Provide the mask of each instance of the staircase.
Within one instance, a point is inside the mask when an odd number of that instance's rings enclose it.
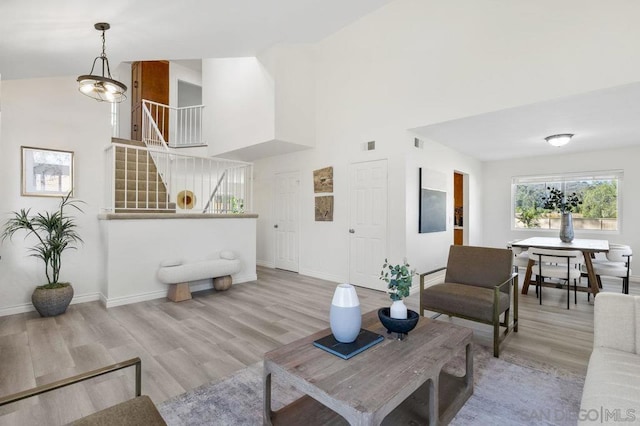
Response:
[[[155,164],[148,151],[144,151],[117,146],[115,153],[115,213],[176,213],[176,203],[168,201],[169,197],[168,192],[158,172]],[[116,138],[112,138],[112,143],[124,144],[129,146],[145,148],[144,142]]]

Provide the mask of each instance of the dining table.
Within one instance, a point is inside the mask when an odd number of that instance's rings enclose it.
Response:
[[[560,250],[578,250],[583,253],[585,269],[587,273],[589,286],[588,291],[595,295],[599,292],[598,280],[593,268],[592,255],[599,252],[609,252],[609,246],[608,240],[596,239],[574,239],[570,242],[563,242],[559,237],[532,237],[510,243],[514,247],[519,247],[525,250],[532,247],[537,248]],[[531,281],[532,271],[535,260],[529,259],[521,294],[527,294]]]

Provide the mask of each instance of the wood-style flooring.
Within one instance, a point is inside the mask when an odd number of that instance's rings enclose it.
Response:
[[[136,356],[142,359],[142,389],[156,404],[181,393],[230,374],[260,360],[265,352],[328,326],[328,314],[335,283],[278,270],[258,267],[258,281],[235,285],[227,292],[206,291],[195,293],[192,300],[176,303],[161,299],[107,309],[98,302],[71,305],[66,314],[53,318],[40,318],[36,312],[0,317],[0,397]],[[533,287],[529,295],[520,297],[520,332],[512,335],[502,347],[503,353],[523,359],[547,363],[579,373],[585,373],[593,338],[593,299],[587,303],[585,292],[578,295],[578,304],[566,310],[566,291],[546,288],[544,304],[539,307]],[[134,370],[129,369],[0,408],[0,425],[56,425],[63,424],[132,397],[134,393]],[[363,312],[390,305],[387,294],[362,288],[357,288]],[[474,328],[474,340],[491,347],[491,326],[454,320]],[[617,281],[605,284],[605,291],[620,292],[621,284]],[[407,300],[408,307],[417,311],[418,297],[416,293]],[[632,282],[631,291],[638,293]]]

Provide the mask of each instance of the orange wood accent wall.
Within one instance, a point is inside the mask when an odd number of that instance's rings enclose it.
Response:
[[[461,229],[454,229],[454,245],[463,245],[463,230]]]
[[[454,171],[454,209],[462,208],[463,210],[462,220],[464,225],[465,216],[464,207],[464,199],[463,184],[464,178],[462,174],[456,173]],[[454,245],[463,245],[464,238],[464,230],[459,228],[454,230]],[[457,221],[458,220],[454,210],[454,226],[459,225]]]
[[[144,99],[160,103],[165,105],[169,105],[169,61],[139,61],[132,63],[132,72],[131,105],[132,116],[131,123],[132,127],[131,132],[131,138],[134,140],[141,140],[142,112],[142,100]],[[166,141],[168,141],[169,127],[169,118],[167,113],[161,130]]]

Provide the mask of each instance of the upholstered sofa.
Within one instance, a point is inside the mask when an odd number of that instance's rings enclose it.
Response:
[[[578,419],[578,425],[611,424],[640,424],[640,297],[611,293],[599,293],[595,300],[594,315],[594,342],[593,351],[589,361]]]

